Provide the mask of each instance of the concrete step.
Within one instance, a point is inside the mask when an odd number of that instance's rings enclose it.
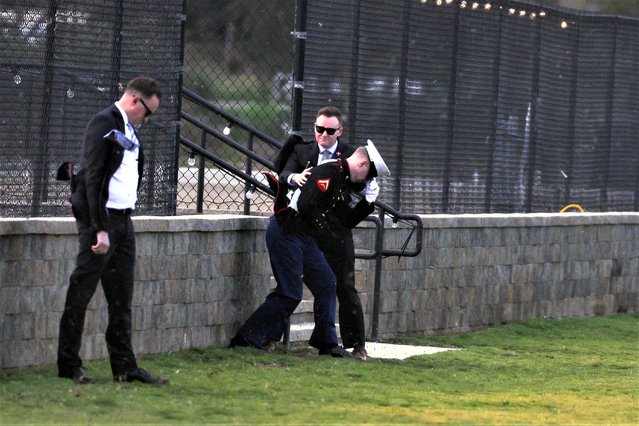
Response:
[[[313,300],[302,300],[294,312],[291,317],[291,323],[294,324],[310,322],[312,323],[314,322],[313,309]]]
[[[290,331],[290,343],[301,342],[306,342],[310,339],[314,326],[314,322],[307,322],[305,323],[301,323],[291,324]],[[336,324],[336,330],[339,339],[339,324]]]
[[[306,342],[310,339],[314,326],[313,306],[314,300],[310,290],[304,285],[303,295],[303,299],[297,307],[291,317],[290,336],[290,343],[301,342]],[[276,284],[274,278],[271,278],[272,282],[272,287],[274,288]],[[339,324],[336,323],[337,334],[339,338]]]
[[[290,339],[291,343],[298,342],[304,342],[309,340],[314,327],[313,305],[314,301],[310,292],[305,287],[304,298],[291,316]],[[340,337],[339,330],[338,317],[336,317],[336,327],[338,338]]]

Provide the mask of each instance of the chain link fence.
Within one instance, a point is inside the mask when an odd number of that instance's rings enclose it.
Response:
[[[292,97],[291,78],[294,50],[292,33],[295,17],[295,0],[219,0],[215,1],[215,10],[211,10],[211,2],[204,0],[188,0],[187,15],[184,79],[184,87],[194,91],[228,113],[278,141],[284,140],[290,130]],[[181,145],[179,157],[178,213],[192,213],[198,210],[198,182],[203,184],[202,212],[242,212],[246,203],[251,202],[251,211],[270,212],[270,198],[262,192],[252,190],[240,179]],[[273,146],[262,143],[245,130],[185,96],[182,106],[183,111],[222,136],[216,137],[188,120],[182,119],[181,136],[201,146],[232,165],[249,172],[258,179],[262,179],[260,172],[269,169],[263,166],[252,170],[248,163],[252,161],[237,149],[222,142],[225,135],[244,147],[269,160],[273,158],[276,151]]]
[[[639,210],[638,88],[639,28],[638,19],[587,14],[558,8],[544,8],[530,1],[392,0],[169,0],[69,1],[27,0],[3,2],[0,8],[0,92],[7,98],[0,122],[0,215],[5,216],[67,215],[68,185],[53,180],[59,163],[78,160],[84,127],[93,114],[119,97],[122,84],[140,73],[159,78],[165,93],[159,113],[141,133],[149,157],[138,210],[151,215],[195,212],[199,202],[205,211],[242,212],[253,188],[180,143],[178,135],[212,152],[225,162],[258,178],[275,154],[276,145],[237,125],[228,128],[230,120],[181,95],[184,86],[275,141],[283,141],[291,130],[312,141],[314,113],[323,105],[335,105],[347,114],[345,139],[357,145],[374,139],[391,168],[392,176],[384,180],[381,200],[404,212],[425,213],[518,212],[557,211],[567,203],[580,203],[587,211]],[[252,211],[269,212],[270,199],[258,190],[250,201]],[[267,160],[261,163],[246,154],[247,150]],[[180,113],[191,115],[198,124],[180,117]]]
[[[164,93],[160,109],[140,132],[147,156],[145,177],[140,193],[139,211],[149,214],[171,214],[175,209],[175,194],[177,123],[179,100],[183,24],[185,20],[184,0],[157,0],[150,9],[148,0],[80,1],[19,0],[3,1],[0,7],[0,93],[4,100],[0,122],[0,215],[6,217],[68,215],[69,184],[55,180],[57,168],[63,161],[78,163],[85,126],[93,115],[119,98],[123,87],[132,78],[141,73],[158,78]]]
[[[369,138],[376,142],[394,173],[383,181],[381,200],[405,212],[424,213],[538,212],[555,211],[576,202],[589,211],[639,211],[639,120],[639,91],[636,77],[639,64],[639,19],[589,14],[522,1],[404,0],[303,0],[284,2],[238,0],[219,4],[223,18],[214,31],[194,21],[187,23],[187,49],[185,81],[228,111],[232,111],[280,141],[285,138],[288,123],[300,118],[295,130],[307,140],[313,140],[312,125],[316,111],[324,105],[337,105],[347,116],[345,139],[361,145]],[[240,209],[244,201],[244,185],[231,179],[211,181],[207,209]],[[305,55],[294,58],[292,32],[303,33]],[[299,111],[288,111],[293,83],[303,97]],[[193,2],[188,16],[202,16],[206,13]],[[195,45],[192,29],[207,43]],[[268,211],[256,198],[256,210]],[[264,89],[255,97],[258,79]],[[208,121],[222,130],[226,123]],[[215,149],[228,149],[210,140]],[[268,151],[261,153],[271,159],[274,154]]]
[[[639,88],[636,76],[639,65],[639,19],[579,13],[573,10],[546,8],[527,1],[404,0],[391,2],[386,0],[309,0],[304,78],[303,130],[308,131],[316,110],[325,103],[339,106],[350,115],[346,135],[352,143],[363,143],[369,138],[376,142],[394,174],[383,182],[382,200],[402,211],[417,213],[556,212],[569,203],[578,203],[589,211],[639,211]]]

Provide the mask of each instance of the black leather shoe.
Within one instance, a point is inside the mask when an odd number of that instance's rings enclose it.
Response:
[[[356,345],[351,353],[354,357],[358,358],[363,361],[367,361],[368,357],[367,351],[363,345]]]
[[[356,357],[355,357],[345,349],[341,346],[335,346],[335,347],[327,349],[320,349],[319,351],[319,355],[329,355],[333,357],[339,358],[360,359]]]
[[[86,375],[81,368],[74,368],[70,374],[59,373],[59,377],[72,379],[75,383],[80,384],[94,384],[95,380],[91,377]]]
[[[138,368],[121,375],[114,376],[114,381],[119,382],[129,382],[138,381],[145,384],[153,384],[162,385],[170,383],[169,379],[154,376],[142,368]]]

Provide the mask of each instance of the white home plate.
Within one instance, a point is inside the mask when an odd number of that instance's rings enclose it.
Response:
[[[458,350],[454,348],[447,348],[424,346],[417,346],[405,345],[389,344],[373,342],[366,342],[366,349],[368,354],[371,358],[388,359],[398,359],[402,360],[413,356],[433,354],[435,353],[453,350]]]

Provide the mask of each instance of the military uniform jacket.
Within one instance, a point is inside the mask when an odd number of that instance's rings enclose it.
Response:
[[[363,197],[354,207],[350,207],[350,173],[347,162],[343,159],[324,163],[312,169],[306,184],[300,189],[300,193],[297,199],[297,215],[301,220],[305,231],[315,236],[321,235],[341,239],[343,234],[353,228],[374,210],[374,205],[369,203]],[[291,213],[289,208],[277,214],[288,218]],[[285,225],[283,230],[288,231]]]
[[[295,144],[290,153],[280,174],[281,182],[287,185],[287,181],[290,175],[295,173],[299,173],[310,166],[316,167],[320,151],[316,140],[309,142],[299,142]],[[355,147],[338,140],[338,144],[332,158],[335,159],[347,158],[355,151]]]

